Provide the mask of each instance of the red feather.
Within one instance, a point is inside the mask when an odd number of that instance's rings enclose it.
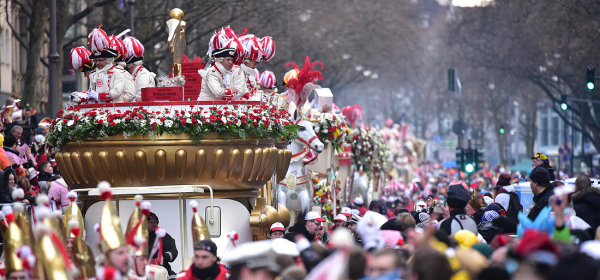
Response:
[[[320,61],[311,62],[309,57],[307,56],[304,63],[303,67],[299,68],[297,64],[291,62],[286,65],[286,67],[292,67],[298,71],[297,77],[293,78],[288,81],[288,87],[294,90],[298,96],[297,104],[300,106],[305,102],[308,96],[303,96],[302,91],[307,83],[315,83],[315,82],[323,79],[323,76],[321,72],[313,69],[319,66],[323,71],[324,67]]]

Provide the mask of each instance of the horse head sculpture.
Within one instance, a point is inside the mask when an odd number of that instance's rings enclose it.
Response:
[[[295,123],[300,126],[297,133],[299,137],[291,143],[288,147],[292,152],[292,156],[291,163],[285,178],[278,184],[278,195],[279,203],[287,207],[290,212],[292,221],[289,225],[293,225],[296,213],[304,214],[308,212],[310,208],[313,195],[312,176],[305,168],[305,156],[312,151],[318,154],[324,150],[324,145],[319,139],[314,130],[314,126],[310,121],[307,114],[301,117],[295,114]]]

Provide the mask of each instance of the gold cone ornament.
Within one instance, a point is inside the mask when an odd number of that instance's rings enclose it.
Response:
[[[204,221],[197,211],[198,209],[198,204],[194,199],[189,203],[194,213],[192,219],[191,224],[192,238],[194,246],[198,241],[206,239],[210,239],[210,234],[206,225]]]
[[[23,240],[23,236],[22,232],[20,228],[14,220],[14,214],[11,206],[3,206],[1,211],[5,214],[5,218],[2,223],[6,228],[3,233],[3,239],[4,241],[3,246],[4,254],[5,270],[7,277],[11,272],[18,271],[23,271],[23,265],[21,259],[16,255],[16,251],[22,246],[24,245]]]
[[[103,181],[98,184],[98,187],[102,198],[106,201],[101,211],[100,226],[100,234],[102,238],[102,251],[105,253],[123,246],[127,245],[120,224],[119,218],[116,214],[116,210],[111,201],[112,196],[112,192],[110,189],[110,183]]]
[[[34,240],[33,229],[31,222],[30,216],[23,203],[18,202],[13,205],[13,210],[15,221],[20,228],[22,232],[23,243],[29,247],[34,250],[35,248]]]
[[[66,210],[62,218],[62,227],[65,231],[64,236],[67,238],[75,238],[75,236],[71,233],[68,225],[71,220],[75,220],[78,224],[81,229],[84,229],[84,220],[81,212],[76,202],[77,198],[77,193],[73,191],[69,191],[67,195],[70,201],[69,205]],[[78,237],[83,239],[86,237],[82,234]]]
[[[67,226],[69,230],[66,236],[73,236],[73,244],[71,252],[71,259],[73,263],[79,271],[80,278],[88,279],[95,276],[95,261],[93,253],[89,247],[85,242],[83,235],[83,224],[81,224],[76,220],[69,220]]]
[[[36,201],[38,206],[35,213],[37,222],[42,223],[46,225],[51,228],[59,237],[63,243],[66,243],[60,221],[62,213],[58,211],[53,212],[50,207],[50,201],[48,196],[44,194],[40,194],[36,196]]]
[[[65,245],[60,239],[57,232],[47,225],[43,223],[38,223],[36,226],[36,232],[38,251],[38,261],[41,264],[44,276],[43,279],[48,280],[73,280],[72,271],[72,265],[69,259]]]
[[[142,201],[143,197],[141,195],[137,195],[133,198],[136,202],[136,207],[130,216],[126,230],[126,242],[134,249],[133,256],[149,256],[148,241],[149,236],[148,225],[148,218],[150,214],[151,203],[147,201]]]

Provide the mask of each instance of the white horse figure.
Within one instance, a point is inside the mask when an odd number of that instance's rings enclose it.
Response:
[[[353,175],[353,182],[351,186],[350,195],[351,193],[350,197],[351,201],[355,198],[360,196],[363,200],[365,203],[369,201],[370,201],[368,193],[369,191],[369,180],[365,172],[361,176],[359,172],[355,172]]]
[[[305,168],[304,157],[311,149],[318,154],[322,152],[324,148],[324,144],[320,141],[314,131],[314,125],[308,119],[308,114],[303,118],[297,118],[295,123],[301,126],[298,130],[298,139],[294,140],[287,148],[292,151],[292,157],[290,165],[285,178],[278,185],[277,193],[278,195],[278,202],[287,207],[290,212],[291,220],[289,225],[294,225],[296,221],[296,214],[300,213],[304,214],[308,212],[310,208],[313,195],[312,176]]]

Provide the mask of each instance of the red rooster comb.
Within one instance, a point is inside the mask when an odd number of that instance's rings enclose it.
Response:
[[[293,89],[297,96],[294,101],[300,106],[305,103],[309,95],[313,88],[309,90],[304,90],[306,85],[323,79],[323,76],[321,72],[317,70],[312,69],[320,66],[321,70],[325,69],[323,65],[320,61],[315,61],[311,63],[310,59],[307,55],[303,67],[301,68],[296,64],[292,62],[286,64],[286,67],[292,67],[299,72],[298,73],[296,78],[291,78],[287,83],[289,88]]]

